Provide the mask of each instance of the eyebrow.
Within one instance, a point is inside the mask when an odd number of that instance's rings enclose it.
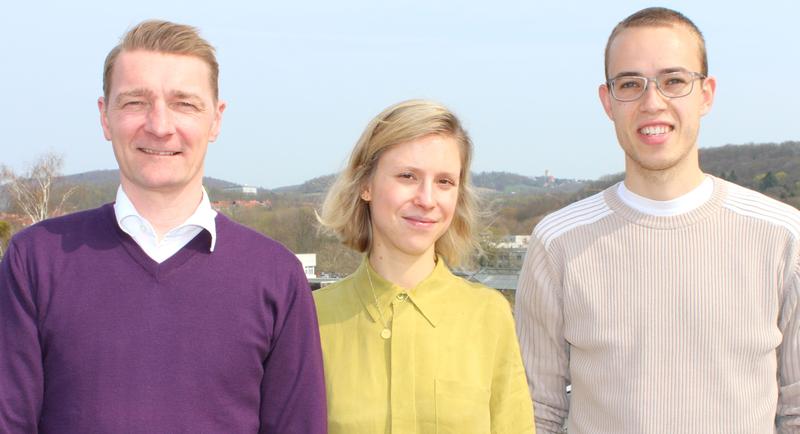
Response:
[[[116,95],[115,102],[119,102],[122,98],[134,98],[146,96],[151,96],[152,92],[146,89],[142,88],[138,88],[123,92]]]
[[[152,97],[153,92],[145,88],[137,88],[131,90],[119,93],[115,98],[115,102],[118,103],[125,98]],[[206,107],[201,96],[191,93],[182,91],[172,91],[169,96],[170,99],[176,99],[189,100],[196,104],[202,108]]]
[[[394,170],[402,170],[417,173],[423,172],[424,173],[431,173],[435,176],[443,176],[454,177],[458,179],[460,176],[460,172],[451,172],[444,170],[445,171],[430,172],[423,169],[419,167],[406,164],[399,164],[394,166]]]
[[[669,68],[665,68],[658,71],[656,75],[660,75],[665,74],[677,72],[688,72],[689,70],[685,68],[681,67],[671,67]],[[619,73],[610,79],[611,80],[623,77],[637,76],[640,77],[646,76],[642,73],[637,71],[624,71]]]

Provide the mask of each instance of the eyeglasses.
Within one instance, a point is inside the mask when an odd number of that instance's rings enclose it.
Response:
[[[655,77],[631,76],[621,76],[607,81],[607,85],[615,99],[622,102],[628,102],[636,100],[645,93],[650,82],[654,82],[658,90],[664,97],[671,98],[679,98],[692,93],[694,80],[707,78],[706,76],[697,72],[685,71],[676,71],[661,74]]]

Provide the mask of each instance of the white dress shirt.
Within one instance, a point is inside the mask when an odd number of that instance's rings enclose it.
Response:
[[[620,182],[618,188],[618,196],[626,205],[642,213],[654,216],[672,216],[686,213],[700,207],[708,201],[712,197],[714,186],[713,181],[710,177],[706,175],[702,183],[697,187],[685,194],[674,199],[664,201],[652,200],[634,193],[625,187],[624,182]]]
[[[166,233],[160,241],[158,238],[156,232],[150,222],[140,215],[120,185],[117,192],[114,208],[116,219],[120,228],[126,233],[131,236],[147,255],[155,261],[161,263],[176,253],[204,229],[210,233],[211,239],[209,250],[213,252],[216,240],[216,233],[215,218],[217,214],[212,208],[206,192],[203,187],[201,201],[194,213],[184,222]]]

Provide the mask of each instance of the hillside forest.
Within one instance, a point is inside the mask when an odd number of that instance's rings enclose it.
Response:
[[[325,193],[336,175],[325,175],[298,185],[268,190],[259,188],[254,195],[233,191],[237,184],[212,178],[204,178],[204,184],[215,207],[233,219],[279,241],[296,253],[317,253],[317,272],[341,275],[351,272],[359,263],[360,255],[342,246],[335,237],[319,229],[314,211],[319,209]],[[482,211],[480,233],[483,251],[475,255],[469,268],[476,269],[482,266],[495,266],[494,245],[506,235],[528,235],[539,220],[549,213],[570,203],[597,193],[623,179],[623,174],[609,175],[596,180],[558,179],[546,176],[533,177],[503,172],[472,173],[472,180],[479,193]],[[791,141],[778,144],[749,144],[700,149],[701,166],[705,172],[758,191],[800,209],[800,142]],[[118,174],[115,169],[54,177],[46,202],[48,215],[56,215],[95,207],[113,201],[118,184]],[[4,252],[11,235],[32,222],[10,188],[10,171],[3,165],[3,183],[0,187],[0,246]],[[19,175],[17,180],[32,182],[34,173]]]

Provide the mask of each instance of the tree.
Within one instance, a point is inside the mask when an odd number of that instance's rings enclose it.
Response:
[[[763,192],[764,191],[778,185],[778,179],[772,171],[768,171],[764,177],[761,181],[759,186],[759,190]]]
[[[53,215],[58,215],[62,213],[65,202],[74,191],[75,187],[71,187],[59,195],[54,195],[54,188],[63,166],[63,156],[49,152],[40,157],[24,174],[18,175],[9,167],[5,165],[0,165],[0,181],[11,197],[11,202],[18,208],[21,213],[29,218],[32,224],[43,220]]]
[[[11,227],[10,223],[6,221],[0,220],[0,258],[3,256],[9,239],[11,235]]]

